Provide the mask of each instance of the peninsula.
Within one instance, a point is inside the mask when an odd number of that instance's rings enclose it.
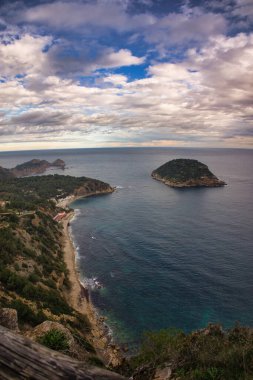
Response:
[[[164,164],[152,172],[151,176],[155,179],[162,182],[171,187],[179,188],[202,187],[218,187],[226,185],[226,183],[215,176],[209,169],[206,165],[196,160],[192,159],[174,159]]]
[[[4,168],[0,166],[0,180],[3,179],[28,176],[36,174],[41,174],[45,172],[48,168],[53,167],[58,168],[64,170],[65,168],[65,164],[64,160],[58,159],[51,163],[46,160],[33,159],[31,160],[26,162],[18,165],[13,168],[9,169]]]

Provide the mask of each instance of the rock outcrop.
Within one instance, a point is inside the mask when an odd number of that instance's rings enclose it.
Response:
[[[171,187],[181,188],[198,187],[219,187],[227,184],[223,181],[218,179],[209,169],[206,165],[196,160],[190,159],[175,159],[168,162],[158,168],[152,172],[151,176],[155,179],[162,182]]]
[[[8,328],[13,331],[18,332],[19,332],[18,319],[17,311],[16,309],[8,308],[0,308],[0,325],[4,326],[4,327]]]

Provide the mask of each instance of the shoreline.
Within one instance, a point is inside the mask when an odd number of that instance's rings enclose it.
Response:
[[[75,215],[75,211],[70,211],[61,221],[63,228],[64,258],[69,274],[69,278],[71,285],[71,289],[66,292],[66,298],[71,307],[87,317],[91,326],[91,341],[98,354],[105,363],[106,365],[110,365],[114,367],[118,365],[122,362],[123,356],[120,348],[113,342],[112,337],[108,334],[109,330],[104,321],[105,321],[104,317],[100,316],[91,301],[89,295],[89,291],[80,280],[79,271],[76,262],[77,253],[69,229],[69,224]],[[79,196],[75,196],[74,195],[66,198],[57,203],[57,207],[68,208],[71,203],[78,199],[87,197],[87,195]],[[97,193],[89,194],[88,196],[106,194],[110,192]]]

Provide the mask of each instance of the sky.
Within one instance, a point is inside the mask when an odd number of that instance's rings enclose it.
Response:
[[[0,151],[38,149],[145,146],[164,147],[220,147],[253,148],[253,0],[62,0],[48,1],[44,0],[10,1],[0,0]]]

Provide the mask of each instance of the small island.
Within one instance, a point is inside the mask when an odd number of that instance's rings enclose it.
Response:
[[[175,159],[170,161],[169,161],[152,172],[151,176],[155,179],[162,182],[171,187],[179,188],[202,187],[220,187],[226,185],[226,183],[215,176],[209,169],[206,165],[196,160],[192,159]]]

